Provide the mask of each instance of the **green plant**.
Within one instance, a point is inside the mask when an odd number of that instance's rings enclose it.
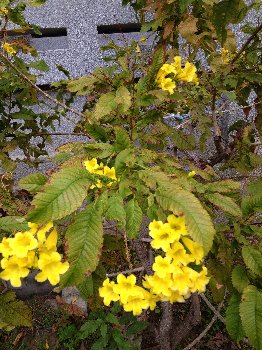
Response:
[[[78,334],[78,339],[93,339],[90,350],[107,349],[127,349],[134,350],[139,348],[139,338],[137,338],[142,331],[148,326],[148,322],[144,321],[139,321],[130,313],[122,315],[120,313],[121,309],[120,305],[116,303],[111,311],[103,310],[94,311],[89,314],[88,319],[81,327]]]

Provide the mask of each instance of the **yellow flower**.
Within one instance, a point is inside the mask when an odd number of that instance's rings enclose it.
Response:
[[[175,242],[171,244],[171,249],[166,252],[166,255],[168,258],[173,260],[172,264],[175,265],[186,265],[190,262],[194,261],[194,260],[191,255],[187,254],[185,249],[183,245],[179,242]]]
[[[106,306],[109,306],[112,301],[118,301],[120,298],[119,294],[118,294],[113,291],[113,288],[115,284],[114,282],[110,282],[109,278],[107,278],[103,283],[103,287],[99,288],[99,295],[104,299],[103,301]]]
[[[13,255],[14,255],[20,258],[26,257],[28,252],[29,251],[34,249],[37,248],[38,244],[37,240],[36,240],[32,234],[33,233],[28,232],[20,233],[22,232],[17,232],[14,238],[9,241],[10,247],[13,251]]]
[[[168,297],[172,294],[171,293],[170,287],[172,286],[171,274],[167,275],[164,280],[157,275],[155,274],[151,276],[145,275],[144,277],[143,286],[146,288],[151,290],[151,293],[158,295],[162,294],[167,297]]]
[[[171,230],[172,230],[173,233],[175,238],[174,241],[179,239],[181,235],[187,235],[188,233],[185,223],[185,218],[184,216],[180,216],[178,217],[172,214],[167,217],[167,224],[165,224],[165,227]]]
[[[170,264],[171,260],[171,259],[167,257],[163,258],[163,257],[159,255],[155,258],[155,262],[152,267],[153,271],[155,271],[156,275],[157,275],[161,278],[165,278],[168,275],[173,272],[173,266]]]
[[[1,266],[4,270],[0,273],[0,277],[4,280],[10,280],[11,285],[14,287],[20,287],[21,285],[21,278],[22,278],[26,277],[29,273],[29,269],[26,267],[28,262],[26,258],[20,259],[15,256],[13,256],[8,259],[5,258],[1,260]]]
[[[58,284],[60,280],[60,274],[64,274],[68,269],[69,267],[69,263],[67,262],[61,262],[61,257],[59,253],[57,252],[52,252],[49,254],[41,253],[38,262],[38,266],[40,270],[43,270],[35,276],[35,279],[39,282],[43,282],[47,280],[48,279],[51,284],[54,285]]]
[[[193,293],[197,291],[198,293],[202,293],[205,292],[206,288],[206,286],[209,282],[210,278],[208,277],[207,276],[207,267],[206,269],[205,265],[200,273],[198,273],[195,271],[196,273],[192,279],[193,285],[191,288],[191,292]]]
[[[4,43],[3,45],[2,43],[3,50],[11,55],[15,54],[17,52],[16,50],[12,45],[8,43]]]
[[[144,296],[140,288],[141,287],[136,286],[136,278],[133,274],[127,277],[126,278],[123,274],[119,274],[117,277],[117,285],[116,283],[113,287],[114,294],[115,293],[120,295],[120,300],[124,305],[127,301],[127,299],[131,296],[136,297],[134,296],[140,297]]]
[[[12,238],[8,238],[4,237],[2,240],[2,242],[0,244],[0,253],[4,256],[2,257],[7,258],[12,255],[13,255],[13,251],[11,247],[10,246],[10,240],[12,240]]]
[[[93,173],[95,169],[99,168],[99,166],[97,162],[97,160],[98,159],[94,158],[93,159],[85,161],[84,160],[84,165],[89,172],[92,173]]]
[[[196,174],[196,172],[194,170],[188,173],[188,178],[191,178],[195,176]]]
[[[8,13],[8,9],[4,7],[3,7],[1,8],[0,9],[0,15],[6,15]]]
[[[37,234],[36,233],[38,229],[38,227],[39,225],[35,223],[28,222],[28,225],[30,229],[31,230],[27,231],[33,234]]]
[[[193,63],[186,62],[184,68],[182,68],[181,72],[177,74],[176,78],[180,81],[191,82],[197,78],[196,73],[196,68]]]
[[[139,287],[136,287],[142,289],[137,295],[133,296],[129,296],[126,303],[123,304],[123,307],[126,312],[133,312],[133,315],[136,316],[141,314],[143,310],[144,309],[148,309],[149,305],[149,301],[148,300],[144,298],[143,291],[142,292],[143,288]]]
[[[57,230],[54,228],[49,234],[47,238],[45,232],[43,237],[41,237],[42,239],[39,244],[38,250],[42,253],[42,252],[49,253],[53,251],[56,251],[57,239],[58,237]],[[43,239],[44,238],[46,239]]]
[[[115,180],[117,179],[116,176],[115,168],[114,167],[110,168],[107,166],[104,167],[103,175]]]
[[[148,302],[149,307],[152,312],[155,309],[156,305],[157,302],[160,301],[160,297],[159,296],[146,291],[144,291],[144,296],[145,298]]]
[[[196,264],[200,264],[204,256],[204,252],[203,247],[199,244],[186,237],[183,237],[182,240],[183,243],[190,252],[192,255],[196,263]]]
[[[27,259],[27,267],[30,268],[38,268],[38,259],[34,251],[29,251],[26,258],[22,258],[25,259]]]
[[[50,222],[48,223],[42,227],[41,228],[37,227],[37,238],[39,242],[44,243],[42,242],[46,241],[46,233],[50,231],[50,230],[53,226],[53,224],[54,223]]]
[[[138,44],[136,47],[136,53],[140,54],[141,52],[140,46]]]
[[[168,220],[170,221],[164,225],[162,222],[157,221],[153,221],[153,223],[150,223],[149,227],[150,231],[149,234],[153,239],[151,242],[151,246],[155,249],[162,249],[166,252],[171,249],[170,248],[170,244],[179,239],[181,233],[179,232],[184,232],[184,228],[182,219],[179,219],[179,224],[181,221],[181,231],[173,229],[175,227],[173,218],[170,215]]]
[[[160,83],[160,85],[159,85],[162,90],[167,91],[171,94],[173,94],[176,87],[176,83],[170,78],[167,78],[163,79]]]
[[[180,267],[176,266],[175,266],[173,274],[173,279],[171,289],[174,291],[178,291],[181,295],[185,295],[189,290],[192,284],[188,273],[183,271]]]
[[[180,302],[181,303],[185,302],[185,300],[183,296],[177,291],[172,291],[171,294],[168,299],[172,304],[176,302]]]

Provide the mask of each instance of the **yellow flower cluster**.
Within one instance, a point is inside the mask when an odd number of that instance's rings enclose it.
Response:
[[[181,63],[181,56],[174,56],[174,63],[169,64],[165,63],[159,70],[156,78],[156,82],[159,87],[163,90],[167,91],[171,94],[173,94],[176,87],[176,81],[191,82],[199,86],[198,77],[197,79],[196,69],[195,65],[187,61],[185,64],[184,68],[182,68]]]
[[[114,167],[110,168],[102,163],[99,165],[96,158],[93,158],[93,159],[85,161],[83,163],[85,167],[90,173],[100,175],[109,178],[113,179],[114,181],[117,180],[116,176],[115,169]],[[103,184],[100,179],[98,179],[95,185],[90,186],[91,189],[96,188],[94,187],[100,188],[104,185]],[[113,182],[109,182],[108,184],[107,182],[107,186],[111,186]]]
[[[13,238],[6,238],[5,236],[0,244],[0,253],[2,254],[3,258],[0,263],[3,270],[0,274],[0,278],[4,280],[10,280],[11,285],[15,287],[21,287],[21,278],[27,277],[31,269],[37,269],[41,271],[35,276],[36,281],[41,282],[48,280],[53,285],[59,284],[60,274],[64,274],[68,270],[69,266],[68,262],[61,262],[62,256],[56,251],[57,239],[57,232],[52,223],[51,222],[40,228],[37,224],[32,223],[28,223],[29,230],[24,232],[17,232]]]
[[[3,45],[2,43],[3,50],[11,55],[15,54],[17,52],[16,50],[12,45],[8,43],[4,43]]]
[[[126,277],[121,274],[117,275],[117,283],[111,281],[107,278],[99,290],[99,294],[103,298],[105,306],[109,306],[112,301],[119,301],[125,311],[133,312],[134,315],[140,315],[142,311],[147,309],[154,310],[158,301],[183,302],[194,292],[203,293],[209,280],[206,267],[201,265],[204,255],[203,247],[189,238],[184,216],[178,217],[172,214],[168,216],[166,224],[161,221],[154,221],[149,224],[150,235],[153,239],[150,245],[155,249],[161,249],[165,252],[165,256],[159,255],[156,256],[152,268],[154,272],[153,275],[144,275],[143,287],[136,286],[136,277],[133,275]]]
[[[3,7],[1,8],[0,9],[0,16],[4,16],[8,14],[8,9],[4,7]]]
[[[223,63],[225,64],[230,63],[231,60],[233,59],[234,55],[228,50],[224,48],[222,48],[221,51],[221,58]]]

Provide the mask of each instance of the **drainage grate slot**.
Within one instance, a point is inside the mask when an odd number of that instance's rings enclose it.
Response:
[[[129,33],[140,32],[141,28],[141,24],[137,23],[128,23],[124,24],[119,24],[105,25],[101,25],[97,26],[98,35],[99,34],[105,34],[124,33]]]

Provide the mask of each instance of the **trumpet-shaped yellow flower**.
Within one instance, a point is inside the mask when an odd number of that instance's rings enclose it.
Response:
[[[52,252],[49,254],[41,253],[38,262],[38,266],[41,271],[35,277],[35,279],[39,282],[43,282],[47,280],[53,285],[55,285],[59,283],[60,279],[60,275],[65,273],[68,269],[69,267],[69,263],[67,262],[61,262],[61,257],[59,253],[57,252]]]
[[[185,65],[185,67],[181,69],[180,73],[177,74],[176,78],[181,81],[190,82],[192,82],[195,78],[196,80],[196,68],[192,63],[186,62]]]
[[[38,242],[34,237],[32,233],[26,231],[26,232],[23,233],[19,232],[16,233],[14,238],[9,241],[10,248],[13,250],[13,255],[17,256],[19,258],[27,257],[28,251],[35,249],[38,245]]]
[[[175,242],[171,244],[171,249],[166,252],[166,255],[168,258],[173,260],[172,263],[174,265],[186,265],[194,260],[190,254],[187,254],[185,249],[183,245],[179,242]]]
[[[47,254],[51,252],[56,251],[57,240],[58,238],[57,230],[54,228],[48,235],[48,237],[47,238],[45,233],[45,240],[43,240],[39,243],[38,248],[40,253],[47,253]],[[43,236],[42,238],[44,238]]]
[[[29,230],[30,233],[35,234],[36,234],[36,233],[38,229],[39,225],[35,223],[28,222]]]
[[[4,43],[3,45],[2,43],[3,50],[11,55],[15,54],[17,52],[16,50],[12,45],[8,43]]]
[[[136,278],[133,274],[127,277],[126,278],[123,274],[119,274],[117,277],[117,285],[116,283],[113,287],[114,294],[115,293],[120,295],[120,300],[124,305],[127,301],[128,297],[133,296],[142,297],[141,293],[143,294],[141,289],[137,286],[136,285]]]
[[[173,281],[171,289],[174,291],[178,291],[181,295],[185,295],[189,290],[192,285],[192,283],[190,279],[189,274],[183,271],[180,267],[176,266],[175,267],[173,274]]]
[[[40,228],[39,227],[38,225],[37,230],[37,238],[39,242],[44,243],[42,242],[46,241],[46,235],[50,230],[53,226],[53,224],[54,223],[50,222]]]
[[[115,286],[115,283],[110,281],[108,277],[103,283],[103,287],[99,288],[99,295],[104,299],[103,301],[106,306],[109,306],[112,301],[118,301],[120,298],[119,294],[118,294],[113,291],[113,287]]]
[[[173,94],[175,89],[176,89],[176,83],[170,78],[165,78],[160,81],[160,86],[162,90],[167,91],[171,94]]]
[[[190,252],[192,255],[196,263],[196,264],[200,264],[200,263],[203,259],[204,255],[204,251],[202,246],[199,244],[193,241],[187,237],[183,237],[182,240],[183,243]]]
[[[203,267],[202,271],[199,273],[196,272],[197,275],[195,277],[192,282],[193,282],[193,284],[191,288],[191,292],[193,293],[197,291],[198,293],[202,293],[205,292],[206,288],[206,286],[209,282],[210,278],[207,275],[207,268],[205,267]]]
[[[134,296],[129,296],[126,303],[123,304],[123,307],[126,312],[133,312],[133,314],[134,316],[139,315],[142,313],[143,309],[148,309],[149,307],[149,302],[148,300],[144,298],[143,291],[140,291],[142,292]],[[141,287],[137,287],[137,288],[141,288],[142,289]]]
[[[160,69],[157,74],[156,78],[156,82],[159,83],[161,83],[166,77],[168,75],[172,73],[175,75],[177,73],[175,67],[169,64],[164,64]]]
[[[98,162],[97,164],[97,160],[98,159],[94,158],[93,159],[85,161],[84,160],[84,165],[89,172],[91,173],[95,172],[93,171],[99,168]]]
[[[180,236],[185,235],[189,234],[188,233],[185,223],[185,218],[184,216],[180,216],[178,217],[172,214],[170,215],[169,215],[167,219],[167,223],[165,224],[165,228],[167,228],[167,230],[172,230],[173,233],[175,238],[174,241],[176,240],[176,241],[180,239]]]
[[[115,168],[114,167],[110,168],[107,166],[105,166],[104,169],[103,175],[115,180],[117,179],[116,176]]]
[[[172,291],[168,299],[172,304],[176,302],[182,303],[186,301],[185,300],[183,296],[177,291]]]
[[[171,261],[172,260],[168,257],[163,258],[163,257],[159,255],[155,258],[155,262],[152,267],[153,271],[155,271],[156,275],[157,275],[161,278],[165,278],[168,275],[173,272],[173,267],[170,263]]]
[[[6,238],[5,236],[2,240],[2,242],[0,244],[0,253],[4,256],[2,257],[7,258],[12,255],[13,255],[13,251],[11,247],[10,246],[10,242],[11,238]]]
[[[171,293],[170,287],[172,286],[171,274],[167,275],[164,280],[157,275],[155,274],[151,276],[145,275],[144,278],[143,285],[144,287],[149,289],[150,287],[151,293],[158,295],[162,294],[167,297],[168,297],[172,294]]]
[[[26,277],[29,273],[29,269],[27,267],[27,262],[28,264],[27,258],[22,258],[22,259],[15,257],[17,256],[13,256],[8,259],[5,258],[1,260],[1,266],[4,270],[0,273],[0,278],[7,281],[10,280],[11,285],[14,287],[20,287],[21,285],[21,278],[22,278]]]
[[[152,312],[155,309],[156,305],[157,302],[161,300],[160,299],[159,295],[156,295],[146,291],[144,291],[144,296],[145,298],[148,302],[149,307]]]

